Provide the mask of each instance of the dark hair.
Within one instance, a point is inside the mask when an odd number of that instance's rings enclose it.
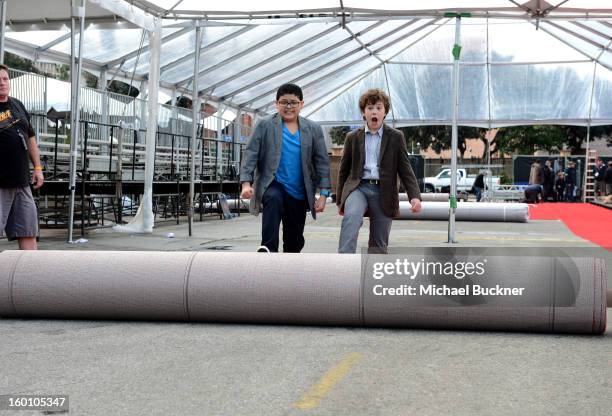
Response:
[[[9,68],[8,66],[4,64],[0,64],[0,70],[4,70],[8,72],[7,73],[9,72]]]
[[[540,164],[541,163],[540,159],[536,159],[535,162],[536,163]]]
[[[385,108],[385,113],[388,113],[390,108],[390,100],[388,95],[383,90],[378,88],[368,90],[362,94],[359,100],[359,107],[362,113],[364,112],[367,105],[374,105],[381,100]]]
[[[277,92],[276,96],[276,100],[278,101],[280,97],[287,94],[291,94],[297,96],[301,102],[303,99],[303,93],[301,88],[295,84],[288,83],[280,86]]]

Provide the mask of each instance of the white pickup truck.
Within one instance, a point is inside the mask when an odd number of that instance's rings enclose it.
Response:
[[[450,186],[451,176],[451,169],[445,168],[440,171],[435,177],[424,177],[424,184],[425,192],[440,192],[443,187]],[[467,175],[467,171],[463,168],[459,168],[457,171],[457,191],[469,191],[472,187],[477,175]],[[498,188],[500,183],[500,178],[495,176],[491,177],[492,183],[492,187],[494,190]],[[487,179],[485,176],[485,184],[487,184]]]

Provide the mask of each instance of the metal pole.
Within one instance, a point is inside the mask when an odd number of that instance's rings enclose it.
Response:
[[[102,70],[100,73],[99,84],[98,88],[100,92],[101,96],[101,137],[104,141],[109,140],[109,131],[108,127],[109,123],[108,98],[107,86],[108,80],[107,75],[108,75],[106,70]],[[109,142],[109,147],[112,147],[112,142]]]
[[[4,64],[5,41],[5,29],[6,25],[7,5],[7,0],[0,0],[0,63]]]
[[[85,237],[85,217],[84,217],[86,209],[86,198],[85,193],[87,174],[87,155],[88,133],[89,126],[87,120],[84,124],[83,150],[82,155],[81,178],[81,237]],[[88,217],[89,220],[89,214]]]
[[[232,153],[233,155],[233,160],[238,176],[239,177],[235,179],[239,182],[240,160],[240,147],[242,132],[242,117],[244,113],[239,108],[234,124],[234,144]]]
[[[196,42],[194,58],[194,76],[192,84],[192,130],[190,150],[190,182],[187,209],[188,207],[188,226],[189,236],[192,236],[192,231],[194,210],[195,176],[195,161],[196,141],[198,124],[199,104],[199,96],[198,83],[200,58],[201,38],[201,28],[198,24],[196,28]]]
[[[219,103],[217,113],[217,126],[216,157],[216,166],[215,170],[217,177],[222,187],[223,180],[221,167],[223,163],[223,133],[222,118],[221,118],[225,111],[223,105]]]
[[[587,128],[586,142],[585,165],[583,175],[582,194],[581,196],[582,202],[587,202],[587,180],[589,172],[590,165],[589,164],[590,140],[590,132],[591,124],[590,126],[590,119]],[[593,191],[593,200],[595,200],[596,196],[595,188]]]
[[[85,0],[80,0],[80,6],[76,6],[78,0],[72,0],[71,33],[71,63],[70,67],[71,75],[71,121],[70,164],[70,180],[69,184],[70,194],[69,214],[68,223],[68,242],[72,243],[75,197],[76,175],[78,152],[77,147],[79,139],[79,111],[80,107],[79,98],[81,63],[81,55],[84,29],[85,7]],[[75,37],[76,23],[77,17],[80,21],[79,34],[79,45],[78,56],[76,50],[76,41]]]
[[[459,101],[459,64],[461,47],[460,42],[461,16],[456,14],[456,24],[455,43],[453,49],[454,62],[452,80],[453,84],[452,101],[453,110],[452,129],[451,156],[451,176],[449,220],[448,231],[448,243],[456,243],[455,236],[455,217],[457,205],[456,193],[457,187],[457,159],[458,137],[458,123]]]
[[[147,127],[147,123],[148,91],[149,87],[147,79],[143,79],[140,83],[140,89],[139,93],[140,101],[139,99],[140,107],[140,124],[141,128]]]
[[[487,171],[486,182],[487,190],[484,191],[486,196],[484,200],[488,202],[491,198],[490,197],[492,190],[492,182],[491,159],[490,144],[491,142],[490,137],[485,136],[486,140],[487,156]],[[487,134],[491,131],[488,129]]]
[[[44,84],[43,99],[44,101],[43,106],[43,110],[45,114],[47,113],[48,109],[48,78],[45,74],[44,79]],[[44,122],[46,123],[43,123],[43,131],[46,135],[48,132],[48,123]]]

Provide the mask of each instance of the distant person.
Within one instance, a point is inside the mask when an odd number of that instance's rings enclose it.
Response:
[[[399,214],[398,175],[403,184],[411,204],[413,212],[421,212],[421,197],[417,180],[413,172],[408,156],[405,139],[402,132],[386,125],[384,120],[391,106],[388,95],[382,89],[370,89],[360,96],[359,107],[366,125],[347,133],[339,169],[338,182],[338,201],[339,213],[344,215],[341,227],[338,253],[355,253],[360,229],[363,223],[364,215],[368,214],[370,219],[370,228],[368,251],[375,253],[386,253],[392,222]]]
[[[542,186],[538,184],[533,184],[527,186],[524,191],[525,202],[528,203],[539,203],[541,199],[540,200],[542,193]]]
[[[556,176],[554,184],[555,194],[555,202],[564,202],[565,200],[564,195],[566,188],[566,186],[565,175],[563,171],[559,171]]]
[[[552,160],[548,159],[545,164],[542,168],[543,185],[543,200],[546,201],[550,198],[554,198],[553,191],[555,176],[553,169],[553,164]]]
[[[605,174],[605,178],[604,180],[606,187],[606,195],[612,195],[612,160],[608,162],[608,167]]]
[[[476,202],[480,202],[482,197],[482,193],[485,188],[485,185],[484,180],[485,174],[484,172],[480,172],[475,179],[472,187],[474,191],[474,193],[476,197]]]
[[[597,158],[595,166],[593,167],[594,185],[594,191],[595,197],[600,196],[606,196],[605,174],[606,176],[607,166],[603,162],[601,158]]]
[[[241,198],[250,199],[250,212],[254,215],[258,215],[263,205],[262,226],[262,240],[258,252],[278,252],[280,224],[283,224],[283,252],[299,253],[305,244],[304,229],[307,209],[316,220],[316,213],[324,210],[330,187],[330,174],[329,159],[322,129],[319,125],[298,115],[304,104],[302,89],[294,84],[284,84],[278,89],[276,97],[276,114],[262,119],[256,125],[244,151],[240,177],[242,189]],[[315,192],[318,187],[321,195],[316,199]]]
[[[572,202],[576,202],[576,193],[577,177],[576,162],[570,161],[567,168],[565,172],[565,178],[566,184],[565,197],[566,201]]]
[[[538,185],[542,185],[544,181],[543,179],[541,162],[538,158],[531,166],[529,180],[529,185],[538,184]]]
[[[36,205],[30,187],[30,178],[34,189],[38,189],[43,185],[44,181],[38,146],[34,132],[30,123],[30,117],[20,101],[10,96],[10,85],[9,68],[5,65],[0,64],[0,234],[5,233],[9,240],[18,240],[19,248],[23,250],[37,250],[36,236],[38,232],[38,215]],[[34,167],[33,173],[30,177],[30,161]]]

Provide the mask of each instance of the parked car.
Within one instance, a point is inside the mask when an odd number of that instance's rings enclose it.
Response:
[[[451,168],[443,168],[436,176],[424,178],[424,186],[425,192],[441,192],[443,187],[450,187],[451,175]],[[457,191],[470,191],[477,175],[468,175],[466,169],[460,167],[457,171]],[[493,190],[497,189],[500,183],[500,179],[497,175],[491,178]],[[484,180],[488,184],[488,178]]]

